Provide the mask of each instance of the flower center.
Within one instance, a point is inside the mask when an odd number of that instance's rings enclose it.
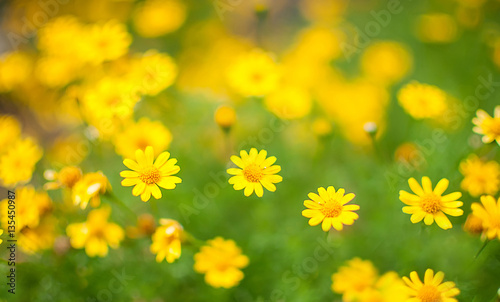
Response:
[[[425,285],[418,291],[417,298],[418,298],[423,302],[440,302],[442,301],[440,292],[438,290],[435,286],[431,285]]]
[[[440,197],[434,194],[428,194],[422,198],[421,206],[424,211],[430,214],[434,214],[440,211],[441,209],[441,205],[440,201],[441,201]]]
[[[139,176],[139,179],[143,182],[149,185],[154,184],[160,181],[161,177],[161,175],[159,171],[156,167],[153,166],[148,169],[143,171],[142,172]]]
[[[252,164],[248,166],[243,170],[243,174],[245,178],[247,181],[255,183],[260,181],[262,179],[263,175],[262,168],[255,164]]]
[[[500,118],[493,118],[489,124],[488,127],[490,132],[496,136],[500,136]]]
[[[326,217],[335,218],[333,217],[338,217],[342,212],[342,206],[339,202],[335,201],[328,201],[323,207],[321,210],[321,211]]]

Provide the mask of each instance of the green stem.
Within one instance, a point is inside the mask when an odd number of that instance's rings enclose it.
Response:
[[[477,253],[474,258],[477,259],[478,257],[485,248],[490,241],[489,239],[486,239],[484,243],[480,249]]]

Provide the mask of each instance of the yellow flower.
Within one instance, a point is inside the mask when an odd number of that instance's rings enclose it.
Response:
[[[126,158],[134,157],[136,149],[145,150],[147,146],[152,146],[154,150],[164,150],[168,148],[172,140],[172,134],[160,121],[151,121],[146,118],[142,118],[136,123],[132,123],[125,127],[125,130],[115,136],[114,144],[117,153]],[[158,155],[158,151],[157,153],[154,155]]]
[[[126,229],[126,235],[130,238],[136,239],[139,238],[146,236],[151,236],[156,230],[156,223],[154,218],[151,214],[146,213],[140,214],[137,219],[137,225],[135,226],[128,226]]]
[[[463,205],[463,202],[457,200],[463,195],[459,192],[455,192],[442,196],[445,190],[448,188],[449,182],[446,178],[441,179],[433,190],[431,180],[427,177],[422,177],[422,187],[414,178],[410,178],[408,182],[411,189],[416,195],[407,192],[402,189],[399,193],[399,199],[408,206],[403,207],[403,213],[412,214],[411,219],[411,223],[417,223],[423,220],[426,225],[431,225],[435,221],[439,227],[446,230],[453,227],[451,223],[445,214],[453,216],[459,216],[463,215],[463,210],[458,208]]]
[[[12,52],[3,54],[0,58],[0,92],[6,92],[10,91],[14,88],[23,83],[27,80],[31,73],[32,67],[32,63],[30,57],[26,53],[15,51],[17,52]]]
[[[132,38],[128,32],[125,25],[114,20],[110,20],[109,22],[89,25],[85,28],[85,34],[82,38],[85,42],[83,46],[86,54],[85,60],[95,64],[99,64],[105,61],[115,60],[124,55],[128,52],[128,48],[132,41]]]
[[[42,27],[39,30],[37,34],[37,46],[40,51],[54,56],[71,58],[83,61],[84,53],[83,44],[86,39],[81,39],[84,35],[84,26],[73,16],[67,15],[65,16],[57,17],[50,20]],[[75,37],[79,37],[79,39],[75,39]],[[67,42],[71,40],[71,44]]]
[[[86,248],[85,249],[86,254],[90,257],[98,256],[103,257],[108,254],[108,244],[112,249],[117,249],[124,237],[124,231],[118,224],[107,222],[111,212],[110,206],[106,206],[99,209],[93,210],[88,214],[87,221],[82,223],[74,223],[67,226],[66,232],[70,239],[71,247],[78,249]]]
[[[373,287],[378,277],[378,273],[371,261],[361,259],[357,257],[347,261],[346,265],[339,268],[338,272],[332,275],[332,289],[334,292],[348,296],[358,294],[369,288]]]
[[[207,241],[208,245],[202,246],[199,252],[194,257],[195,262],[194,266],[194,270],[205,275],[205,282],[213,287],[220,288],[218,287],[229,288],[235,286],[243,279],[244,275],[242,271],[240,270],[248,265],[249,261],[248,257],[242,254],[241,250],[233,240],[225,240],[220,237],[216,237],[215,239]]]
[[[422,15],[418,17],[416,26],[417,36],[422,42],[431,43],[448,43],[452,42],[456,39],[457,35],[457,26],[454,18],[447,14],[439,13],[432,14],[428,14]]]
[[[263,187],[272,192],[276,191],[276,187],[274,184],[282,181],[282,177],[275,174],[281,171],[281,167],[277,165],[273,165],[277,158],[273,156],[267,158],[267,151],[262,149],[259,153],[256,148],[252,148],[248,154],[244,149],[240,151],[240,157],[233,155],[230,160],[240,168],[231,168],[227,170],[227,174],[236,175],[229,179],[229,183],[232,184],[235,190],[240,190],[244,189],[244,196],[250,196],[255,190],[255,194],[261,198],[263,195]]]
[[[72,191],[72,199],[75,206],[80,206],[81,209],[85,209],[90,201],[91,207],[97,207],[101,204],[100,195],[105,193],[111,190],[111,186],[107,178],[101,171],[93,173],[87,173],[73,186]]]
[[[135,186],[132,191],[133,196],[141,195],[141,200],[145,202],[149,200],[152,194],[155,199],[161,198],[162,194],[159,188],[160,187],[167,189],[174,189],[177,183],[181,183],[182,180],[178,177],[172,175],[177,173],[180,171],[180,167],[176,165],[177,160],[174,158],[169,159],[171,153],[167,152],[162,152],[154,162],[154,152],[153,147],[147,145],[145,152],[139,149],[135,151],[135,155],[137,162],[130,159],[126,159],[123,161],[124,165],[134,171],[127,170],[120,172],[120,176],[126,178],[121,182],[122,186]]]
[[[500,241],[500,198],[496,202],[494,197],[489,195],[485,195],[480,198],[482,205],[478,203],[474,203],[471,205],[472,213],[482,221],[483,234],[489,239],[498,238]]]
[[[397,97],[400,104],[407,113],[416,119],[433,118],[438,118],[442,116],[447,109],[447,96],[445,92],[438,88],[438,87],[426,84],[422,84],[416,81],[412,81],[399,90]]]
[[[315,134],[319,137],[323,137],[329,135],[332,131],[332,124],[328,119],[324,118],[316,118],[312,123],[311,128],[314,134]]]
[[[3,129],[0,133],[0,154],[2,154],[6,151],[9,150],[12,143],[18,140],[21,132],[21,127],[19,121],[15,117],[7,115],[0,115],[0,129]]]
[[[265,98],[265,104],[268,110],[283,119],[296,119],[301,118],[309,114],[312,108],[312,100],[310,94],[305,89],[294,86],[282,87],[271,93]]]
[[[372,44],[366,49],[361,58],[361,69],[369,78],[382,82],[382,84],[392,84],[401,80],[410,71],[412,64],[412,58],[407,48],[403,45],[399,43],[390,41],[385,41],[381,42],[377,42]]]
[[[153,242],[150,247],[151,252],[156,254],[156,261],[161,262],[165,259],[168,263],[172,263],[181,256],[181,242],[183,234],[183,228],[177,221],[170,219],[160,219],[160,225],[156,230],[152,237]]]
[[[42,250],[46,250],[52,248],[55,240],[55,226],[57,222],[51,215],[47,217],[43,218],[39,224],[36,228],[24,228],[19,235],[18,240],[19,247],[27,254],[33,254]]]
[[[71,57],[46,56],[38,59],[35,69],[34,74],[39,82],[51,88],[58,88],[66,85],[78,77],[79,70],[83,65],[78,61]]]
[[[477,197],[484,194],[495,195],[498,191],[500,187],[500,165],[494,160],[486,162],[481,160],[474,153],[465,160],[460,163],[459,169],[464,178],[461,184],[461,188],[469,192],[471,196]]]
[[[51,182],[46,183],[44,186],[44,190],[50,190],[57,189],[61,187],[72,189],[75,184],[82,178],[82,172],[80,168],[75,166],[68,166],[61,169],[59,173],[52,170],[46,170],[44,173],[44,177]]]
[[[30,138],[20,139],[12,143],[12,144],[8,151],[0,157],[0,178],[5,186],[12,187],[20,183],[26,183],[30,181],[35,168],[36,163],[41,159],[43,153],[41,148]]]
[[[280,77],[280,73],[278,67],[271,57],[266,53],[260,50],[254,50],[237,58],[233,64],[228,67],[227,80],[229,84],[235,91],[244,96],[261,96],[269,93],[276,89]]]
[[[155,50],[149,50],[138,60],[135,63],[136,65],[133,71],[135,71],[136,82],[140,87],[141,92],[148,95],[154,96],[172,85],[174,82],[178,72],[177,66],[173,59],[168,55],[163,53],[159,53]]]
[[[484,229],[483,228],[483,220],[472,213],[470,213],[467,217],[467,218],[463,226],[463,229],[467,232],[474,235],[483,233]]]
[[[422,161],[422,156],[419,149],[417,145],[413,143],[408,142],[400,145],[398,147],[395,152],[394,156],[395,160],[400,162],[407,163],[414,166],[418,166],[419,164],[418,160]]]
[[[186,18],[186,7],[183,2],[175,0],[148,0],[137,6],[139,7],[134,11],[132,19],[136,30],[138,34],[144,37],[151,38],[161,36],[177,30],[184,22]]]
[[[355,197],[355,194],[351,193],[345,195],[345,190],[341,188],[336,191],[333,186],[330,186],[326,189],[321,186],[318,190],[319,195],[314,193],[309,193],[308,196],[311,200],[305,200],[304,204],[308,209],[302,211],[302,215],[305,217],[310,218],[309,225],[314,226],[322,222],[322,228],[325,232],[329,231],[332,227],[339,231],[343,229],[343,225],[352,225],[359,216],[354,212],[360,208],[357,204],[345,205],[348,203]]]
[[[421,281],[416,271],[410,272],[410,278],[404,276],[403,280],[407,285],[411,297],[404,302],[429,302],[434,301],[453,302],[457,302],[457,299],[452,298],[460,293],[459,289],[455,287],[455,283],[450,281],[442,283],[444,276],[444,272],[437,272],[435,275],[432,269],[427,269],[424,278],[424,282]]]
[[[26,186],[24,187],[18,187],[15,191],[15,208],[16,232],[22,231],[25,227],[36,228],[39,224],[41,216],[52,208],[52,201],[46,192],[43,191],[37,192],[33,186]],[[9,210],[9,200],[4,198],[0,203],[2,225],[4,229],[8,230],[9,223],[8,222],[13,214],[8,212],[12,210],[12,205]]]
[[[500,146],[500,106],[496,106],[494,110],[494,116],[492,117],[482,109],[477,110],[477,117],[473,118],[472,122],[477,126],[473,128],[474,132],[484,136],[482,138],[483,143],[489,143],[495,140]]]
[[[216,123],[222,128],[225,129],[229,129],[236,121],[236,113],[234,109],[232,107],[223,105],[219,106],[215,112],[214,118]]]

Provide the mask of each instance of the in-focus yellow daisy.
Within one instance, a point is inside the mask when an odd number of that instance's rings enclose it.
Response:
[[[444,302],[457,302],[457,299],[453,298],[461,292],[456,287],[454,282],[448,281],[443,283],[444,276],[444,272],[437,272],[435,275],[432,269],[427,269],[424,278],[424,282],[421,281],[416,271],[410,272],[410,278],[404,276],[403,279],[408,287],[411,297],[404,302],[433,302],[437,301]]]
[[[233,240],[225,240],[220,237],[216,237],[215,239],[207,241],[208,245],[202,246],[199,252],[194,257],[195,262],[194,267],[195,271],[205,274],[205,282],[210,285],[217,288],[221,287],[226,288],[230,288],[237,285],[242,280],[244,276],[243,272],[240,270],[248,265],[249,261],[248,257],[242,254],[241,250]]]
[[[160,226],[156,230],[152,237],[153,244],[150,247],[151,252],[156,254],[156,261],[161,262],[165,259],[168,263],[172,263],[181,256],[181,242],[183,234],[183,228],[177,221],[170,219],[160,219]]]
[[[168,128],[166,128],[160,121],[151,121],[146,118],[142,118],[136,123],[131,123],[126,126],[124,130],[116,135],[114,141],[116,152],[125,158],[133,158],[137,149],[145,150],[147,146],[152,146],[153,150],[157,150],[155,156],[158,155],[160,150],[167,150],[172,140],[172,135]]]
[[[415,119],[434,118],[439,118],[445,113],[448,107],[447,95],[444,91],[433,85],[423,84],[416,81],[412,81],[399,90],[397,97],[400,104],[407,113]]]
[[[75,206],[80,206],[81,209],[86,209],[86,208],[90,201],[91,207],[97,207],[101,204],[100,195],[101,195],[111,190],[111,186],[107,178],[103,173],[99,171],[99,172],[85,174],[72,188],[72,199]]]
[[[314,226],[322,222],[322,228],[325,232],[329,231],[332,227],[339,231],[343,229],[343,225],[352,225],[357,218],[359,217],[357,213],[353,212],[359,209],[359,205],[347,205],[355,196],[355,194],[351,193],[345,195],[345,190],[341,188],[336,191],[333,186],[330,186],[326,189],[321,186],[318,190],[319,195],[314,193],[309,193],[308,195],[311,200],[305,200],[304,204],[308,209],[302,211],[302,215],[305,217],[310,218],[309,225]]]
[[[108,219],[111,213],[111,209],[109,206],[105,206],[99,209],[93,210],[88,214],[87,221],[80,223],[75,223],[68,225],[66,232],[70,239],[71,247],[78,249],[85,248],[86,254],[90,257],[96,257],[94,256],[105,257],[108,253],[108,244],[112,249],[117,249],[124,237],[124,230],[117,224],[108,222]]]
[[[169,160],[170,152],[162,152],[155,161],[154,158],[154,151],[152,146],[147,146],[144,152],[139,149],[135,151],[136,161],[128,159],[123,160],[124,165],[131,169],[120,172],[120,176],[126,178],[120,183],[124,186],[134,186],[132,193],[135,196],[141,195],[141,199],[145,202],[149,200],[152,194],[155,199],[161,198],[162,194],[159,187],[167,189],[174,189],[178,183],[183,182],[178,176],[172,176],[180,171],[180,167],[176,165],[177,161],[174,157]]]
[[[477,117],[473,118],[472,122],[476,125],[473,129],[473,131],[481,135],[483,135],[482,139],[483,143],[490,143],[495,140],[500,146],[500,106],[496,106],[494,110],[494,116],[492,117],[482,109],[476,110]]]
[[[441,179],[433,190],[431,180],[427,177],[422,177],[422,187],[414,178],[410,178],[408,182],[411,189],[416,195],[407,192],[402,189],[399,193],[399,199],[408,206],[403,207],[403,212],[411,215],[411,223],[417,223],[423,220],[426,225],[430,225],[435,221],[440,228],[445,229],[452,228],[452,224],[445,214],[453,216],[459,216],[463,215],[463,210],[458,208],[464,204],[459,199],[463,195],[459,192],[455,192],[442,196],[445,190],[448,188],[449,182],[446,178]]]
[[[484,194],[495,195],[500,188],[500,165],[494,160],[486,162],[482,160],[476,155],[472,154],[465,160],[460,163],[459,169],[464,178],[461,184],[461,188],[469,192],[471,196],[477,197]]]
[[[275,174],[281,171],[281,167],[277,165],[273,165],[277,158],[273,156],[266,158],[267,154],[267,150],[261,150],[259,153],[256,148],[252,148],[248,154],[244,149],[240,151],[240,157],[233,155],[230,160],[240,168],[230,168],[226,172],[234,176],[229,179],[229,183],[232,184],[235,190],[240,190],[244,189],[244,196],[250,196],[255,190],[255,194],[261,198],[263,195],[263,187],[272,192],[276,191],[276,187],[274,184],[282,181],[282,177]]]
[[[477,203],[472,203],[471,207],[473,215],[481,219],[483,231],[484,236],[490,239],[498,238],[500,241],[500,198],[496,202],[494,197],[489,195],[481,196],[481,204]]]

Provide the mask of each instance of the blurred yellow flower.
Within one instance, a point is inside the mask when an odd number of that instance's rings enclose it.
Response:
[[[433,190],[431,180],[425,176],[422,179],[422,187],[414,178],[410,178],[408,182],[411,189],[416,195],[407,192],[402,189],[399,193],[399,199],[408,206],[403,207],[403,212],[411,215],[411,223],[417,223],[423,220],[426,225],[431,225],[435,220],[439,227],[446,230],[452,228],[452,224],[445,214],[452,216],[459,216],[463,215],[463,210],[458,208],[463,205],[463,202],[457,200],[463,195],[459,192],[455,192],[442,196],[445,190],[448,188],[449,182],[446,178],[441,179]]]
[[[404,302],[428,302],[433,301],[454,302],[459,301],[453,297],[457,296],[460,292],[458,288],[456,288],[455,283],[450,281],[442,283],[444,276],[444,272],[437,272],[435,275],[432,269],[427,269],[424,278],[424,282],[421,281],[416,271],[410,272],[410,278],[404,276],[403,280],[408,287],[408,289],[411,297]]]
[[[416,27],[416,32],[417,36],[422,42],[431,43],[449,43],[454,41],[457,37],[457,26],[455,21],[450,15],[441,13],[433,13],[419,16],[417,20]]]
[[[57,189],[62,187],[72,189],[75,184],[82,178],[82,172],[80,168],[75,166],[68,166],[61,169],[60,172],[56,172],[53,170],[46,170],[44,173],[44,177],[51,182],[46,183],[44,186],[44,190],[50,190]]]
[[[161,36],[177,30],[185,21],[187,13],[187,9],[185,5],[182,1],[174,0],[146,0],[146,1],[138,5],[133,14],[132,18],[135,28],[139,35],[149,38],[152,38]]]
[[[348,296],[354,296],[361,293],[365,290],[373,287],[378,277],[378,273],[371,261],[361,259],[356,257],[346,262],[346,265],[340,267],[337,273],[332,274],[332,285],[331,287],[334,292]]]
[[[16,233],[22,231],[25,227],[34,228],[38,226],[42,215],[51,209],[52,205],[52,201],[46,192],[42,191],[37,192],[33,186],[17,187],[15,193],[15,209],[16,229]],[[13,213],[9,213],[12,209],[12,205],[9,210],[9,199],[5,199],[0,202],[1,212],[1,220],[3,228],[7,230],[9,225],[8,221],[11,220]]]
[[[400,43],[389,41],[382,41],[371,44],[364,52],[361,58],[361,68],[364,74],[366,74],[372,80],[379,81],[383,84],[392,84],[399,81],[408,74],[412,66],[412,57],[407,47]]]
[[[156,230],[152,237],[153,242],[150,247],[151,252],[156,254],[156,261],[161,262],[165,259],[168,263],[172,263],[181,256],[181,243],[183,235],[183,228],[177,221],[170,219],[160,219],[160,225]]]
[[[126,229],[126,235],[130,238],[137,239],[146,236],[150,236],[157,230],[155,219],[152,215],[147,213],[142,213],[144,214],[139,215],[137,219],[137,226],[128,226]]]
[[[484,236],[491,240],[497,238],[500,240],[500,197],[497,202],[494,197],[490,195],[485,195],[480,197],[481,204],[476,202],[471,204],[472,213],[482,221],[482,225],[483,231]]]
[[[0,179],[5,187],[13,187],[18,184],[26,183],[30,181],[35,168],[36,163],[41,159],[43,152],[41,148],[30,138],[26,138],[24,139],[19,139],[14,142],[10,142],[10,147],[8,151],[0,157]]]
[[[80,69],[82,66],[80,62],[70,57],[65,57],[47,56],[38,59],[35,67],[34,74],[38,81],[43,84],[49,87],[54,88],[58,88],[66,85],[71,82],[78,77]]]
[[[227,80],[229,85],[238,93],[244,96],[262,96],[274,91],[277,87],[280,76],[279,67],[268,54],[257,49],[244,54],[237,58],[233,64],[229,66],[227,73]]]
[[[27,80],[31,73],[32,69],[32,62],[30,57],[25,53],[17,51],[5,53],[0,56],[0,92],[6,92],[10,91],[17,86],[23,83]]]
[[[10,147],[13,142],[17,141],[21,133],[21,126],[19,122],[15,117],[8,115],[0,115],[0,129],[3,129],[0,133],[0,154],[4,153],[5,151],[9,150],[9,145]]]
[[[225,129],[229,129],[236,121],[236,113],[233,107],[222,105],[216,109],[214,116],[215,121],[221,128]]]
[[[86,209],[89,202],[92,207],[97,207],[101,204],[100,195],[110,191],[111,190],[111,186],[107,178],[101,171],[93,173],[88,173],[84,174],[82,178],[73,185],[72,192],[72,199],[75,206],[80,206],[81,209]]]
[[[248,265],[249,261],[248,257],[242,254],[241,250],[233,240],[225,240],[220,237],[216,237],[215,239],[207,241],[208,245],[202,246],[199,252],[194,257],[195,262],[194,266],[194,270],[199,273],[204,273],[206,283],[216,288],[222,287],[225,288],[230,288],[237,285],[242,280],[244,276],[243,272],[240,270]]]
[[[482,138],[483,143],[490,143],[495,140],[500,146],[500,106],[496,106],[494,110],[494,116],[492,117],[482,109],[476,110],[477,117],[473,118],[472,122],[473,122],[475,126],[473,129],[474,132],[484,136]]]
[[[147,146],[145,151],[138,149],[135,153],[136,161],[129,159],[124,159],[123,164],[133,171],[127,170],[120,172],[120,176],[126,178],[121,181],[122,186],[134,186],[132,193],[135,196],[141,195],[141,200],[145,202],[149,200],[152,194],[155,199],[161,198],[162,194],[159,187],[167,189],[174,189],[177,183],[183,182],[178,176],[172,176],[180,171],[180,167],[176,165],[177,161],[174,157],[169,160],[170,152],[162,152],[155,161],[153,147]]]
[[[86,254],[90,257],[96,257],[94,256],[105,257],[108,253],[108,244],[112,249],[117,249],[124,237],[124,231],[118,224],[107,222],[111,212],[110,206],[103,206],[102,208],[90,211],[86,221],[82,223],[72,223],[66,228],[66,232],[70,239],[71,246],[74,248],[79,249],[85,248]]]
[[[28,254],[33,254],[43,250],[52,249],[55,239],[55,227],[57,222],[55,218],[51,216],[49,216],[42,219],[37,227],[33,228],[28,227],[23,229],[18,238],[18,244],[22,251]]]
[[[447,96],[445,92],[438,88],[438,87],[426,84],[422,84],[416,81],[412,81],[399,90],[397,95],[399,103],[407,113],[416,119],[433,118],[438,118],[442,116],[447,109]]]
[[[159,53],[155,50],[149,50],[143,54],[141,58],[136,61],[136,65],[132,72],[136,74],[133,75],[136,84],[140,86],[139,90],[144,94],[154,96],[167,88],[173,84],[178,72],[177,66],[173,59],[168,55],[163,53]]]
[[[109,20],[108,22],[92,24],[86,26],[84,36],[80,37],[85,41],[82,45],[85,51],[85,60],[94,64],[99,64],[105,61],[115,60],[124,55],[128,52],[128,49],[132,41],[132,37],[128,32],[125,25],[114,20]],[[69,40],[70,42],[73,38]]]
[[[409,164],[413,165],[417,165],[417,161],[419,156],[421,157],[421,155],[418,147],[416,144],[409,142],[402,144],[398,146],[394,154],[394,157],[396,161],[409,163]]]
[[[65,57],[83,61],[85,54],[82,45],[86,41],[84,31],[84,25],[80,23],[76,17],[69,15],[54,18],[48,21],[44,26],[40,28],[37,34],[37,46],[39,50],[46,54],[58,57]],[[78,36],[78,40],[74,38]],[[71,40],[71,44],[67,42]]]
[[[230,160],[240,168],[231,168],[227,170],[227,173],[234,176],[229,179],[229,183],[232,184],[235,190],[240,190],[244,189],[244,196],[250,196],[255,190],[255,194],[261,198],[263,195],[263,187],[272,192],[276,191],[276,186],[273,184],[281,182],[283,178],[275,173],[281,172],[281,167],[277,165],[273,165],[277,158],[273,156],[267,158],[267,152],[265,149],[258,152],[256,148],[252,148],[248,154],[245,150],[240,150],[240,157],[233,155]]]
[[[333,186],[330,186],[326,189],[321,186],[318,190],[319,195],[315,193],[309,193],[308,196],[311,200],[305,200],[304,204],[308,209],[302,211],[302,215],[305,217],[310,218],[309,225],[314,226],[322,222],[322,228],[325,232],[329,231],[332,227],[338,231],[342,230],[344,225],[352,225],[355,220],[359,218],[358,214],[354,212],[360,208],[359,206],[354,204],[346,205],[348,203],[355,197],[355,194],[351,193],[345,195],[345,190],[341,188],[336,191]]]
[[[332,124],[328,119],[324,118],[316,118],[312,123],[311,128],[314,134],[318,136],[319,137],[321,137],[329,135],[332,131]]]
[[[459,167],[460,173],[465,177],[461,183],[461,188],[469,192],[471,196],[477,197],[484,194],[495,195],[500,188],[500,165],[494,160],[486,162],[480,159],[475,154],[471,154],[469,157],[461,162]]]
[[[152,146],[153,150],[157,150],[155,156],[159,154],[158,150],[167,150],[172,140],[172,134],[160,121],[152,121],[147,118],[142,118],[136,123],[131,123],[126,126],[124,130],[116,135],[114,139],[115,148],[117,153],[126,158],[131,158],[135,155],[135,151],[139,149],[144,151],[147,146]]]
[[[302,88],[295,86],[290,86],[286,87],[281,87],[265,97],[265,104],[268,110],[275,114],[277,116],[282,119],[296,119],[304,117],[310,113],[312,106],[312,100],[308,91]]]
[[[467,218],[463,226],[463,229],[467,232],[471,234],[477,235],[483,233],[484,229],[483,228],[483,220],[472,213],[470,213],[467,217]]]

